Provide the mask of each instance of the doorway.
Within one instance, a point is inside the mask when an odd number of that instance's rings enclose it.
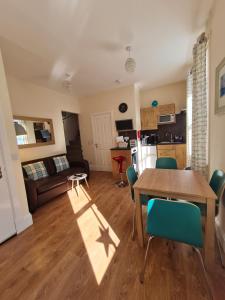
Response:
[[[111,171],[111,161],[110,148],[111,148],[113,144],[112,125],[112,117],[111,112],[106,112],[104,113],[100,113],[92,114],[92,121],[93,139],[95,158],[95,164],[94,169],[97,171]]]
[[[81,143],[80,135],[79,122],[79,118],[78,114],[64,111],[62,111],[62,117],[64,129],[65,140],[67,152],[67,156],[69,161],[79,161],[83,160],[83,157]]]

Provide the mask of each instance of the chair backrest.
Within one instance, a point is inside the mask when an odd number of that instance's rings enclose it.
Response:
[[[225,173],[221,170],[215,170],[211,178],[210,183],[209,183],[211,187],[217,196],[217,200],[219,201],[223,194],[225,186]]]
[[[176,159],[169,157],[160,157],[162,158],[158,158],[156,162],[156,168],[161,169],[177,169],[177,164]]]
[[[133,186],[137,180],[138,179],[137,174],[133,166],[129,166],[126,171],[127,178],[130,188],[131,192],[131,196],[134,201],[134,191]]]

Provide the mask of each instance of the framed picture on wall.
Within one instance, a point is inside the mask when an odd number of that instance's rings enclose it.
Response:
[[[215,99],[215,113],[225,113],[225,57],[221,62],[216,69],[216,84],[215,88],[216,92]]]

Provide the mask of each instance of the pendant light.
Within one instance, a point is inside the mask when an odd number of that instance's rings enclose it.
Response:
[[[134,59],[132,58],[130,54],[131,50],[131,46],[128,46],[124,49],[126,49],[127,52],[128,50],[129,55],[125,63],[125,70],[129,73],[133,73],[135,71],[136,67],[136,63]]]

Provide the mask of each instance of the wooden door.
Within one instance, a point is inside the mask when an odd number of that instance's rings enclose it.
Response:
[[[5,163],[3,157],[2,149],[1,144],[1,140],[0,142],[0,196],[0,243],[2,243],[3,242],[16,233],[16,229],[15,227],[13,211],[11,203],[11,199],[10,192],[8,184],[7,175],[5,168]]]
[[[110,148],[112,148],[113,141],[112,130],[112,119],[110,111],[105,113],[92,114],[93,141],[94,145],[95,159],[94,167],[93,168],[97,171],[111,171],[111,161]]]

